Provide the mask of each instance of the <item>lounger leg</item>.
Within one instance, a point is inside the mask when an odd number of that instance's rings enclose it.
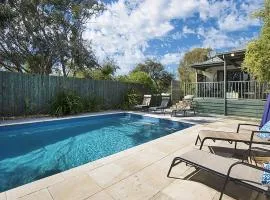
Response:
[[[200,149],[201,150],[203,146],[205,140],[204,138],[201,142]]]
[[[201,143],[201,140],[198,134],[195,144],[196,146],[199,140]]]
[[[229,179],[229,174],[228,176],[227,174],[226,179],[223,186],[220,196],[219,200],[222,200],[223,195],[225,191],[226,187],[227,184]]]
[[[237,148],[237,142],[235,142],[235,151]]]
[[[179,158],[174,158],[169,169],[168,174],[167,172],[167,177],[170,178],[170,174],[173,167],[181,163],[181,161],[180,161],[176,163],[175,163],[178,159]]]

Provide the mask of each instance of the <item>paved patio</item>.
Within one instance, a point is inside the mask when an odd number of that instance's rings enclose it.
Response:
[[[191,167],[181,164],[173,168],[171,175],[179,179],[167,178],[166,176],[170,163],[174,157],[190,150],[194,147],[195,139],[199,130],[208,129],[234,131],[238,123],[244,121],[231,118],[211,117],[192,117],[182,118],[170,118],[179,121],[183,120],[188,122],[195,123],[192,127],[152,141],[107,157],[40,180],[28,184],[8,191],[0,194],[0,200],[12,200],[14,199],[27,200],[122,200],[126,199],[133,200],[137,199],[140,200],[146,199],[157,200],[170,200],[174,199],[189,200],[197,199],[214,200],[219,198],[219,193],[218,191],[223,184],[224,179],[202,171],[197,172]],[[224,199],[265,199],[262,195],[233,183],[229,183]],[[214,143],[210,141],[209,145],[214,146],[219,146],[218,142]],[[225,147],[234,147],[228,143],[221,143]],[[223,155],[230,156],[229,152],[224,150]],[[161,115],[157,117],[169,118],[171,117]],[[203,149],[207,151],[210,149],[206,147]],[[248,148],[244,144],[242,148]],[[222,149],[218,150],[222,153]],[[191,174],[192,176],[186,177]]]

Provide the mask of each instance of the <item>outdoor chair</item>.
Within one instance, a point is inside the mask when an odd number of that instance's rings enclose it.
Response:
[[[165,113],[165,109],[169,107],[168,106],[170,101],[170,96],[162,96],[162,100],[160,105],[156,107],[151,107],[150,106],[149,111],[155,111],[153,112],[158,111],[162,111],[160,112]]]
[[[179,103],[175,103],[177,104],[175,106],[171,108],[171,116],[176,116],[177,113],[182,112],[183,112],[184,117],[185,116],[187,116],[187,112],[189,111],[193,111],[195,116],[196,114],[196,112],[195,107],[193,103],[193,100],[191,99],[185,99],[185,97],[183,101],[179,101]]]
[[[175,157],[172,162],[168,172],[167,177],[172,178],[170,175],[172,168],[179,164],[183,162],[196,168],[197,169],[203,170],[225,178],[225,181],[221,191],[220,197],[219,199],[221,200],[224,193],[227,185],[230,180],[243,185],[259,192],[261,192],[267,195],[267,199],[270,198],[270,194],[269,185],[263,185],[262,182],[263,182],[262,177],[267,178],[267,176],[270,176],[270,168],[264,168],[260,167],[247,163],[243,161],[236,161],[232,159],[213,154],[203,151],[196,149],[183,154],[179,157]]]
[[[236,149],[237,148],[237,144],[238,142],[245,143],[248,145],[250,150],[251,148],[252,143],[257,144],[259,144],[270,145],[270,129],[269,131],[259,130],[254,130],[250,132],[252,133],[240,133],[240,127],[243,126],[257,126],[259,125],[247,124],[238,124],[238,127],[236,132],[215,131],[211,130],[201,130],[198,135],[195,144],[196,146],[199,141],[200,143],[200,148],[201,150],[206,140],[213,140],[214,142],[217,140],[224,141],[228,141],[229,143],[233,143],[234,141],[235,145],[234,148]]]
[[[143,100],[141,105],[135,105],[134,108],[136,109],[147,110],[149,108],[152,96],[153,95],[144,95]]]

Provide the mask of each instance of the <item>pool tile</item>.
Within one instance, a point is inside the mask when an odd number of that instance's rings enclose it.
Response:
[[[7,200],[12,200],[26,195],[40,190],[48,187],[55,184],[65,180],[61,174],[61,173],[36,181],[22,186],[10,190],[6,192],[7,198]]]
[[[168,186],[162,190],[152,198],[150,199],[155,200],[166,200],[164,199],[171,200],[179,200],[177,199],[186,200],[196,200],[200,199],[211,200],[214,196],[216,194],[216,190],[210,188],[200,183],[195,182],[186,180],[177,180],[172,183]]]
[[[18,199],[19,200],[53,200],[53,199],[50,194],[48,190],[46,189],[42,189],[44,190],[41,190],[37,192],[27,195]]]
[[[104,191],[102,191],[86,199],[87,200],[114,200],[111,196]]]
[[[100,191],[102,189],[86,174],[82,174],[82,175],[74,177],[69,178],[64,181],[49,187],[49,191],[53,197],[54,200],[75,200],[73,199],[79,200],[84,199]]]
[[[117,161],[118,162],[108,164],[96,169],[89,172],[89,174],[98,184],[104,188],[105,188],[131,175],[143,168],[159,159],[160,159],[165,156],[165,154],[153,148],[148,148],[150,149],[145,149],[128,157],[126,157]]]
[[[107,192],[116,200],[127,200],[125,199],[132,200],[139,200],[148,199],[158,192],[158,189],[147,183],[146,184],[146,179],[137,175],[132,175],[134,176],[129,177],[118,183],[106,189]]]
[[[6,193],[4,192],[2,193],[0,193],[0,200],[6,200]]]

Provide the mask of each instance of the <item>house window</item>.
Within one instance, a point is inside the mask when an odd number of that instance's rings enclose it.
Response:
[[[246,73],[240,70],[228,70],[227,73],[227,81],[245,81],[249,80],[249,76],[250,75],[246,76]],[[217,80],[218,82],[223,81],[224,81],[224,72],[223,70],[219,70],[218,72],[217,70]]]
[[[202,74],[199,74],[198,72],[197,77],[197,82],[205,82],[206,81],[206,77]]]

